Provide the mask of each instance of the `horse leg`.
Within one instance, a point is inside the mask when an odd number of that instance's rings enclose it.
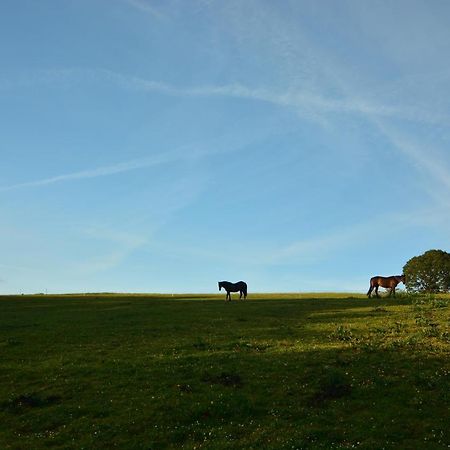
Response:
[[[375,293],[377,298],[379,298],[378,291],[379,287],[378,283],[375,288]]]
[[[242,300],[242,296],[243,292],[242,291],[238,291],[240,292],[240,296],[239,299]]]
[[[391,290],[391,294],[392,292],[394,299],[395,297],[395,286],[393,286]]]

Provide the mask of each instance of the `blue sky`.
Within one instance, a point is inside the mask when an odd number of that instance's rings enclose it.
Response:
[[[450,3],[443,1],[352,1],[76,0],[3,0],[0,4],[0,251],[0,292],[215,292],[218,280],[247,280],[250,291],[367,291],[369,276],[399,274],[407,260],[432,248],[450,249]]]

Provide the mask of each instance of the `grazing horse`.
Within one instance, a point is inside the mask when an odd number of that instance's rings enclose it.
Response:
[[[227,292],[226,296],[226,300],[232,301],[231,300],[231,296],[230,292],[240,292],[240,300],[244,294],[244,299],[246,299],[247,295],[247,285],[244,281],[240,281],[236,283],[232,283],[227,281],[220,281],[222,282],[218,282],[219,292],[223,287]]]
[[[379,297],[378,293],[378,289],[380,286],[384,288],[390,288],[389,294],[389,298],[392,294],[395,298],[395,288],[400,282],[405,283],[405,275],[399,275],[397,276],[393,276],[387,277],[377,276],[370,278],[370,287],[367,293],[367,295],[370,299],[373,288],[375,291],[376,297]]]

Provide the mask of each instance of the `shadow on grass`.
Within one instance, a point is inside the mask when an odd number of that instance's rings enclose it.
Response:
[[[249,448],[267,448],[267,439],[276,442],[275,448],[288,448],[292,445],[303,448],[329,448],[359,442],[363,448],[409,448],[412,442],[440,445],[448,438],[449,402],[448,361],[444,354],[440,357],[403,350],[366,352],[348,348],[339,350],[312,350],[300,353],[242,353],[238,355],[210,353],[201,357],[179,358],[173,354],[155,365],[151,361],[138,363],[125,359],[81,372],[74,367],[64,373],[64,379],[53,387],[59,391],[65,385],[66,393],[60,397],[53,394],[17,394],[5,404],[0,418],[9,429],[20,430],[22,448],[39,448],[52,442],[51,436],[42,437],[42,433],[53,423],[53,417],[65,418],[55,432],[63,446],[69,444],[74,436],[81,445],[93,448],[109,448],[113,445],[125,446],[132,441],[135,448],[158,448],[184,445],[190,448],[201,444],[209,448]],[[93,431],[101,432],[102,442],[96,440]],[[102,412],[107,411],[107,423]]]
[[[27,393],[15,396],[6,401],[2,402],[2,407],[6,410],[18,414],[29,408],[42,408],[54,405],[59,403],[63,400],[60,396],[56,395],[45,395],[34,392],[32,393]]]
[[[390,349],[373,344],[370,349],[356,335],[347,333],[347,321],[354,320],[365,325],[373,315],[390,318],[391,300],[344,299],[328,298],[305,300],[261,300],[227,303],[215,300],[152,300],[137,298],[126,311],[114,308],[97,314],[106,304],[77,299],[54,300],[44,313],[30,308],[12,307],[0,320],[0,342],[19,338],[23,345],[6,345],[2,347],[1,423],[0,440],[12,448],[70,448],[75,438],[78,448],[159,448],[200,447],[213,449],[248,448],[440,448],[448,441],[450,370],[447,347],[414,347],[405,342]],[[32,327],[17,328],[14,337],[9,335],[12,329],[1,328],[8,323],[42,325],[38,332]],[[329,324],[343,329],[332,339]],[[403,333],[404,329],[392,320],[391,329]],[[396,305],[409,305],[403,298]]]

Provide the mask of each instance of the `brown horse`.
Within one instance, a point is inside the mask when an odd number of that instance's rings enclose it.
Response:
[[[378,289],[380,286],[384,288],[390,288],[389,295],[390,297],[392,293],[395,298],[395,288],[400,282],[405,283],[405,275],[400,275],[396,276],[392,276],[388,277],[377,276],[370,278],[370,287],[367,293],[367,295],[370,299],[373,288],[375,291],[376,297],[379,297],[378,293]]]

